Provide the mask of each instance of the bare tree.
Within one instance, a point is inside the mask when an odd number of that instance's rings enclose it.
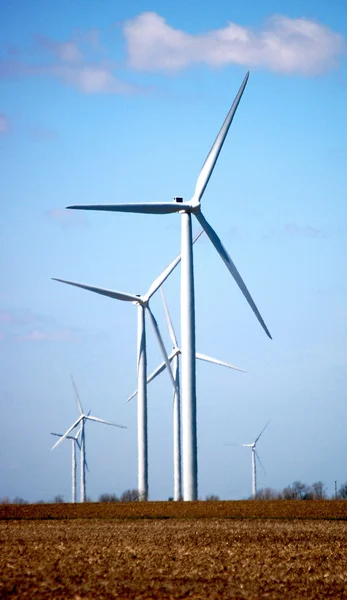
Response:
[[[120,501],[123,502],[134,502],[139,501],[139,494],[138,490],[134,489],[130,490],[131,489],[124,491],[120,497]]]
[[[104,494],[101,494],[98,501],[101,502],[108,503],[119,502],[119,497],[114,494],[102,493]]]
[[[340,487],[338,491],[337,497],[340,499],[347,500],[347,481],[340,486]]]
[[[206,501],[220,501],[220,499],[218,495],[211,494],[206,496]]]
[[[16,497],[14,498],[12,503],[14,504],[18,504],[22,505],[24,504],[28,504],[28,502],[21,497]]]
[[[318,482],[313,483],[310,490],[312,497],[312,499],[317,500],[322,500],[327,498],[326,487],[322,481],[318,481]]]
[[[61,495],[59,494],[55,496],[53,500],[53,503],[58,504],[64,503],[64,497]]]
[[[254,499],[259,500],[271,500],[278,499],[282,496],[281,495],[278,491],[269,487],[265,488],[257,491],[256,498]]]

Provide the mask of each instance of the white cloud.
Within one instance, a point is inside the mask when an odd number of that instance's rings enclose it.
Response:
[[[88,221],[85,215],[80,213],[82,211],[77,211],[62,209],[51,209],[44,214],[53,222],[57,224],[60,228],[66,229],[70,227],[84,227],[88,226]],[[0,321],[1,319],[1,312],[0,314]]]
[[[82,32],[71,40],[59,42],[43,36],[35,35],[34,50],[21,58],[7,59],[0,62],[0,78],[40,77],[50,77],[62,83],[73,87],[83,94],[96,94],[100,93],[121,94],[129,94],[141,92],[141,87],[120,81],[115,74],[116,66],[113,62],[104,59],[105,52],[99,43],[97,29],[89,32]],[[2,132],[0,120],[0,134]]]
[[[146,12],[123,24],[123,31],[127,45],[128,66],[141,71],[163,71],[169,73],[175,72],[201,62],[213,68],[235,64],[247,67],[259,67],[286,74],[314,75],[334,67],[345,50],[344,37],[323,25],[305,18],[294,19],[280,15],[271,17],[264,26],[258,31],[229,22],[224,28],[197,35],[193,35],[179,29],[175,29],[166,23],[163,17],[153,12]]]
[[[10,132],[10,124],[9,120],[4,114],[0,113],[0,135],[8,132],[9,130]]]
[[[39,329],[35,329],[23,335],[14,338],[18,341],[38,341],[36,342],[45,341],[69,341],[73,339],[73,335],[72,331],[68,329],[64,329],[53,333],[49,333],[45,331]]]
[[[57,77],[66,84],[70,84],[84,94],[107,93],[123,94],[135,92],[135,87],[120,81],[112,74],[111,69],[108,65],[96,64],[83,64],[78,66],[62,65],[58,65],[40,69],[38,74],[45,74]]]

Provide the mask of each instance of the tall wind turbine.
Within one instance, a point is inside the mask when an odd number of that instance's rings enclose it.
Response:
[[[86,479],[85,475],[86,467],[86,458],[85,435],[85,424],[87,420],[93,421],[108,425],[115,426],[119,428],[127,429],[127,427],[125,426],[109,422],[94,416],[90,415],[90,411],[87,415],[84,413],[78,392],[72,376],[71,376],[76,398],[77,405],[80,413],[79,417],[67,431],[60,438],[52,448],[52,450],[58,446],[63,440],[67,438],[74,429],[80,425],[81,434],[80,443],[81,454],[80,469],[80,502],[85,502],[86,498]]]
[[[163,290],[161,287],[161,292],[167,324],[173,348],[171,353],[168,358],[173,367],[173,372],[176,384],[173,393],[173,454],[174,476],[174,501],[182,500],[182,485],[181,462],[181,406],[179,358],[182,352],[179,346]],[[245,372],[244,370],[230,364],[196,352],[196,358],[200,360],[226,367],[238,371]],[[166,363],[162,362],[147,379],[147,384],[154,380],[156,377],[166,369]],[[137,390],[127,399],[129,401],[138,394]]]
[[[256,450],[256,445],[269,423],[269,420],[265,426],[252,444],[235,444],[242,447],[250,447],[252,451],[252,498],[256,500],[257,490],[257,475],[256,460],[258,460],[259,464],[263,467],[259,456]]]
[[[72,452],[72,503],[76,503],[76,469],[77,465],[76,452],[76,445],[81,450],[80,444],[78,439],[81,432],[81,427],[77,432],[75,436],[69,435],[64,439],[68,439],[72,441],[72,446],[71,444]],[[63,434],[53,433],[52,431],[51,435],[59,437],[63,437]]]
[[[113,291],[102,288],[56,278],[54,280],[100,294],[117,300],[129,302],[138,307],[138,349],[137,366],[138,388],[137,421],[138,435],[138,491],[140,500],[148,500],[148,436],[147,413],[147,358],[145,312],[149,316],[156,337],[167,368],[174,387],[176,386],[175,380],[160,332],[155,318],[150,308],[149,303],[150,299],[178,265],[182,257],[178,255],[164,270],[156,279],[152,284],[146,294],[142,296],[117,291]],[[202,229],[194,238],[193,243],[199,238],[203,231]]]
[[[212,147],[200,171],[193,196],[188,202],[184,202],[182,197],[175,197],[173,202],[153,203],[134,203],[99,205],[74,205],[66,208],[74,209],[153,214],[160,215],[174,213],[180,213],[182,226],[181,231],[181,255],[182,259],[181,274],[181,333],[182,355],[182,423],[184,500],[196,500],[198,496],[197,436],[196,409],[195,316],[192,231],[191,216],[193,213],[203,228],[237,284],[267,335],[272,338],[247,288],[236,267],[217,234],[202,214],[201,207],[201,201],[243,93],[249,77],[247,73]]]

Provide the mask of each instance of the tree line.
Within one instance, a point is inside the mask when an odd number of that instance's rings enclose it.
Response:
[[[347,481],[340,486],[331,497],[328,497],[325,484],[321,481],[315,482],[311,484],[307,484],[300,481],[294,481],[292,484],[279,491],[269,487],[264,488],[258,491],[255,500],[332,500],[336,499],[343,500],[347,500]],[[139,501],[138,489],[127,489],[120,496],[110,493],[102,493],[99,497],[97,501],[102,503],[123,502],[134,502]],[[28,504],[29,502],[18,496],[12,499],[8,497],[0,499],[0,504]],[[219,495],[210,494],[206,496],[205,501],[220,501]],[[56,495],[51,502],[55,504],[64,503],[64,497],[61,495]],[[33,504],[41,504],[46,503],[44,500],[39,500]],[[87,498],[86,502],[92,502],[92,498]],[[172,496],[167,499],[172,502]]]

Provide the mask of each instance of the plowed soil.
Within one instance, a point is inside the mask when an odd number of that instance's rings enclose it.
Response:
[[[76,600],[121,598],[146,599],[200,598],[221,599],[302,599],[347,598],[347,502],[294,502],[247,502],[152,503],[119,503],[113,504],[0,506],[0,597],[24,599],[72,599]]]

